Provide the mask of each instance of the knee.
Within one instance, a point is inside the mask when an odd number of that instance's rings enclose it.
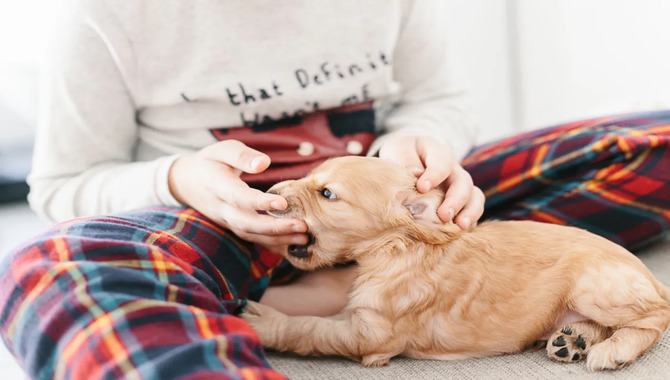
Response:
[[[31,239],[11,252],[0,264],[0,325],[4,328],[5,321],[19,311],[24,303],[28,301],[35,301],[37,295],[34,290],[38,289],[41,292],[47,291],[56,276],[58,264],[63,264],[61,260],[64,256],[63,251],[67,249],[60,239],[46,235]]]

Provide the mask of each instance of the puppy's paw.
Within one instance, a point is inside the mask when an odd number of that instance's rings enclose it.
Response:
[[[633,350],[628,342],[617,341],[610,339],[593,346],[592,350],[589,353],[587,361],[587,368],[592,371],[609,370],[614,370],[619,369],[629,364],[635,360],[639,354]]]
[[[587,365],[590,367],[592,350],[599,346],[599,343],[608,338],[612,332],[610,328],[597,324],[596,322],[587,320],[572,323],[564,326],[550,337],[547,343],[547,353],[550,358],[562,362],[577,362],[585,359],[588,353]]]
[[[271,307],[257,303],[258,302],[248,301],[241,314],[240,317],[247,321],[259,337],[261,344],[266,347],[271,348],[277,348],[278,340],[278,333],[282,327],[282,325],[285,315]]]
[[[391,355],[384,353],[382,354],[376,354],[366,355],[361,358],[361,365],[364,367],[379,367],[388,366]]]
[[[250,315],[259,316],[268,315],[274,313],[280,313],[271,307],[252,301],[247,301],[247,305],[243,309],[242,315],[246,314]]]
[[[561,362],[579,362],[585,358],[587,349],[590,348],[591,343],[583,336],[573,329],[570,325],[566,325],[551,336],[547,342],[546,350],[549,357],[554,360]]]

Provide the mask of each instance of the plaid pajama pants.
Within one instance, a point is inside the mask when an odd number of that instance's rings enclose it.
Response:
[[[218,227],[191,209],[155,208],[110,216],[81,219],[59,224],[16,250],[0,267],[0,335],[31,378],[215,379],[220,378],[259,379],[284,378],[269,367],[255,333],[244,321],[234,316],[247,299],[258,300],[280,266],[280,257],[259,249]],[[477,148],[463,163],[487,196],[485,219],[525,219],[580,226],[633,249],[648,243],[669,230],[670,214],[670,111],[588,120],[529,133]]]

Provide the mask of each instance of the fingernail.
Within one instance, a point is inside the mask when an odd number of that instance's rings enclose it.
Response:
[[[463,217],[461,220],[462,224],[466,227],[464,228],[467,229],[470,227],[471,222],[470,218],[466,217]]]
[[[424,186],[426,189],[426,191],[430,190],[432,188],[431,183],[431,182],[427,180],[423,182]]]
[[[449,221],[452,221],[454,216],[454,212],[453,209],[449,208],[447,212],[448,212]]]
[[[295,244],[299,244],[301,245],[306,243],[304,237],[292,237],[291,240],[292,243]]]
[[[253,170],[256,170],[260,164],[263,159],[263,157],[262,156],[258,156],[252,160],[250,164],[250,168]]]
[[[306,232],[304,226],[300,225],[293,225],[292,228],[293,231],[296,232]]]
[[[424,172],[424,169],[420,167],[419,167],[414,166],[409,168],[412,174],[417,175],[418,175]]]
[[[270,205],[272,209],[278,210],[282,209],[280,203],[277,201],[271,201]]]

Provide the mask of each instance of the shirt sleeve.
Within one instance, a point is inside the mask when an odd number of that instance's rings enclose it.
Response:
[[[450,146],[455,157],[458,161],[462,160],[473,145],[474,137],[474,125],[464,110],[468,108],[466,93],[454,71],[454,66],[448,52],[447,33],[443,0],[420,0],[403,3],[402,16],[403,20],[393,56],[393,78],[400,86],[400,93],[396,104],[382,122],[383,133],[371,146],[370,155],[376,154],[386,139],[393,135],[420,136],[428,136]]]
[[[132,162],[138,137],[138,128],[135,117],[136,107],[133,96],[132,49],[122,44],[112,44],[114,40],[122,41],[122,32],[111,14],[106,14],[99,1],[90,1],[79,7],[73,6],[57,24],[52,44],[43,73],[40,106],[40,119],[37,131],[32,171],[28,179],[30,186],[29,203],[37,213],[53,221],[59,221],[76,217],[115,212],[153,205],[179,205],[169,192],[167,174],[170,166],[177,156],[164,157],[153,161]]]

